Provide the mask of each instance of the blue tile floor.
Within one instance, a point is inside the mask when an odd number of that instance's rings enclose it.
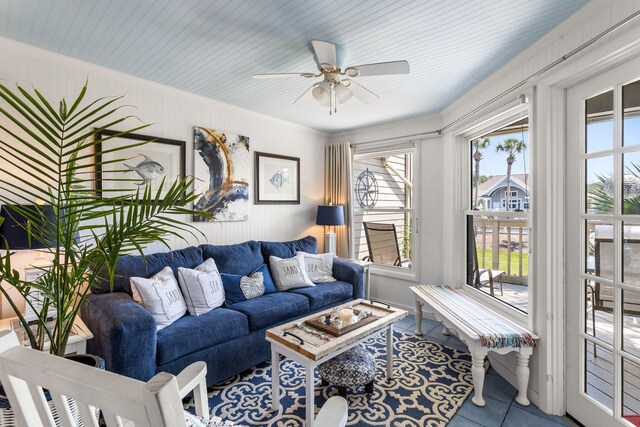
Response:
[[[532,404],[527,407],[522,406],[515,402],[517,390],[491,368],[485,377],[483,396],[486,402],[486,406],[481,408],[474,405],[471,400],[473,391],[460,408],[447,427],[510,427],[514,426],[521,427],[543,427],[576,426],[574,422],[568,418],[548,415]],[[468,351],[467,346],[456,337],[442,335],[442,324],[429,320],[422,320],[422,330],[426,339],[463,351]],[[408,316],[393,326],[396,331],[413,334],[415,330],[415,316]]]

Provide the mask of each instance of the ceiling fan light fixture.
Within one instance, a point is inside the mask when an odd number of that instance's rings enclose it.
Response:
[[[331,84],[325,81],[318,84],[317,86],[313,88],[312,93],[313,97],[323,106],[330,106],[331,90]]]
[[[335,85],[335,90],[336,96],[337,96],[340,103],[345,103],[349,101],[353,95],[353,92],[344,84],[340,82]]]

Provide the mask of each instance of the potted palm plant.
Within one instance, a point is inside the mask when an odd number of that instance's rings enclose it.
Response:
[[[168,246],[167,240],[171,235],[182,239],[197,232],[192,225],[180,220],[178,215],[195,213],[188,207],[195,199],[192,178],[180,177],[172,182],[162,181],[157,191],[146,185],[136,190],[96,193],[95,188],[104,188],[97,180],[127,180],[126,175],[117,170],[94,177],[95,168],[107,164],[94,161],[110,152],[108,163],[120,165],[127,159],[119,159],[117,152],[149,142],[136,142],[124,147],[111,147],[108,140],[142,129],[145,125],[100,138],[96,136],[103,130],[122,126],[130,116],[122,114],[121,97],[102,98],[86,103],[87,84],[70,105],[63,98],[56,108],[36,89],[31,93],[18,86],[15,92],[0,84],[0,191],[0,203],[27,220],[23,224],[31,239],[47,243],[51,263],[35,283],[25,281],[11,265],[12,252],[6,241],[0,257],[0,292],[13,309],[25,330],[32,348],[42,350],[47,340],[51,354],[63,355],[75,320],[86,297],[99,275],[106,272],[113,285],[116,261],[123,253],[141,252],[148,243],[159,241]],[[37,320],[31,326],[22,313],[14,292],[9,292],[9,286],[15,288],[17,292],[35,312]],[[42,200],[50,209],[25,209],[24,202]],[[38,294],[36,305],[26,297]],[[47,320],[51,310],[55,313],[53,322]],[[42,224],[34,228],[28,224]]]

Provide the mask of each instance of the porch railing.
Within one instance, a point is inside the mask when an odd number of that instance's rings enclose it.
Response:
[[[476,246],[478,258],[478,264],[485,269],[500,270],[505,272],[504,282],[527,284],[529,249],[529,229],[528,219],[522,219],[491,217],[474,217],[474,227],[476,235]]]

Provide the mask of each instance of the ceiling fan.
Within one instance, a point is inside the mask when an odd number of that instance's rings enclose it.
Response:
[[[324,106],[328,106],[330,114],[337,112],[337,104],[348,102],[354,96],[364,103],[368,104],[377,100],[378,96],[352,79],[363,76],[391,75],[396,74],[408,74],[410,70],[407,60],[367,64],[340,68],[338,64],[335,44],[325,41],[311,40],[319,72],[315,73],[308,72],[294,73],[277,73],[255,74],[251,77],[255,79],[286,78],[291,77],[313,78],[322,77],[322,81],[315,83],[296,100],[293,104],[301,104],[314,99]]]

